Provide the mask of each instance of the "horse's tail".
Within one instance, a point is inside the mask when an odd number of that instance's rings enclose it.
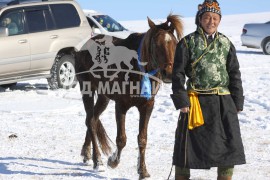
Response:
[[[109,155],[111,153],[111,149],[110,142],[112,143],[111,139],[108,136],[100,120],[98,119],[96,128],[97,136],[101,149],[104,154]]]

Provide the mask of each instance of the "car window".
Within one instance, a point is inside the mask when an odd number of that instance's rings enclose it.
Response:
[[[97,26],[93,21],[93,20],[88,17],[86,17],[89,24],[91,28],[99,28]]]
[[[126,30],[122,25],[109,16],[107,15],[94,15],[93,18],[101,25],[110,32],[113,32]]]
[[[70,4],[52,4],[54,5],[50,5],[52,11],[56,24],[57,28],[62,29],[60,28],[78,27],[80,24],[81,23],[79,15],[74,6]]]
[[[49,11],[48,6],[37,6],[37,7],[29,9],[26,9],[25,13],[28,26],[28,30],[30,34],[31,33],[45,31],[54,29],[54,26],[52,18]]]
[[[1,27],[5,27],[8,28],[9,37],[10,36],[17,35],[26,33],[25,32],[25,28],[23,18],[23,11],[19,9],[14,9],[14,10],[3,13],[3,14],[0,19],[1,24],[0,25]]]

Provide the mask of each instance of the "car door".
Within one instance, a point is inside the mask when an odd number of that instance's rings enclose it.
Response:
[[[49,71],[51,68],[57,52],[51,51],[51,46],[58,37],[58,34],[55,34],[55,27],[51,14],[49,10],[48,5],[37,5],[39,6],[34,6],[26,8],[25,9],[25,15],[28,29],[29,33],[29,38],[31,53],[31,71],[34,73],[40,73],[45,71]]]
[[[2,22],[8,17],[13,24],[12,29],[11,29],[7,27],[9,32],[8,36],[2,37],[0,37],[0,75],[1,77],[6,76],[11,76],[19,74],[23,74],[29,71],[30,69],[30,47],[28,39],[28,36],[26,32],[24,20],[23,9],[11,9],[1,14],[0,18],[1,26],[5,26],[6,25]],[[16,26],[15,28],[14,30],[14,26]]]

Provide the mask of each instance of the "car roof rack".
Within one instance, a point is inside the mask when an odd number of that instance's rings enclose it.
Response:
[[[12,5],[22,4],[27,3],[39,2],[54,1],[65,1],[63,0],[9,0],[11,1],[7,2],[6,6],[7,4],[7,6]],[[68,1],[72,1],[74,0],[70,0]],[[68,0],[64,0],[66,1]]]
[[[39,2],[44,1],[42,0],[14,0],[7,3],[8,7],[10,5],[15,5],[23,3]]]
[[[8,6],[23,4],[32,3],[44,2],[49,1],[53,2],[54,1],[75,1],[73,0],[0,0],[0,9],[1,9]]]

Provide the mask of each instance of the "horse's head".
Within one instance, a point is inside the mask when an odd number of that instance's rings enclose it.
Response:
[[[159,73],[161,78],[164,83],[171,83],[172,79],[172,71],[174,60],[174,56],[177,43],[181,38],[183,33],[183,26],[182,22],[179,17],[180,16],[170,14],[167,18],[167,22],[157,25],[152,21],[148,18],[148,23],[150,28],[145,35],[144,40],[142,47],[142,52],[141,56],[143,61],[148,63],[146,68],[148,72],[155,69],[159,69]],[[174,32],[175,30],[177,37],[175,37]]]

